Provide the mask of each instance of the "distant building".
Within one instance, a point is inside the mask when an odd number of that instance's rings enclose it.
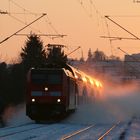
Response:
[[[140,61],[140,53],[136,54],[128,55],[125,55],[125,57],[124,61]]]
[[[140,77],[140,53],[136,54],[128,55],[125,55],[124,64],[124,69],[127,76],[137,77],[135,78],[139,79]]]

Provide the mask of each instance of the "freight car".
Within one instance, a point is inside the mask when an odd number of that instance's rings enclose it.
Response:
[[[101,87],[101,83],[98,81],[93,80],[93,79],[81,71],[80,71],[69,65],[68,64],[66,68],[33,68],[28,72],[27,81],[27,86],[26,107],[26,115],[30,117],[33,120],[38,121],[42,120],[46,120],[50,118],[54,118],[58,116],[62,116],[71,112],[74,112],[79,104],[83,104],[83,103],[87,102],[89,95],[91,100],[91,98],[90,93],[94,98],[95,90],[96,88]]]

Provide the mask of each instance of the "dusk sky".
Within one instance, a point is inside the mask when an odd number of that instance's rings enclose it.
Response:
[[[140,53],[140,40],[112,40],[110,45],[109,39],[102,38],[99,36],[114,36],[119,37],[134,38],[134,37],[114,24],[103,16],[108,15],[113,20],[138,37],[140,37],[140,3],[134,3],[134,0],[0,0],[0,12],[5,11],[11,14],[0,14],[0,42],[31,22],[41,16],[40,12],[41,13],[47,13],[47,15],[36,22],[29,27],[18,33],[23,34],[28,34],[32,31],[33,33],[50,34],[63,34],[68,35],[62,39],[63,38],[56,38],[52,40],[48,37],[41,37],[45,45],[50,43],[54,43],[66,45],[65,52],[68,53],[80,46],[83,48],[78,50],[69,57],[80,58],[83,50],[83,54],[86,59],[89,48],[94,52],[97,48],[102,51],[108,56],[112,55],[118,56],[122,58],[125,54],[117,48],[119,47],[123,50],[129,54]],[[19,53],[24,45],[27,36],[13,36],[6,41],[0,44],[0,58],[7,61],[18,57]],[[30,13],[37,13],[35,15]]]

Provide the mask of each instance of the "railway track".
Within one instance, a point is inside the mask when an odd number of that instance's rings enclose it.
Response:
[[[0,130],[0,139],[4,137],[5,137],[17,134],[31,130],[36,129],[38,129],[42,127],[46,127],[46,125],[42,125],[30,124],[24,124],[26,125],[22,125],[13,127],[4,128]]]
[[[33,139],[33,138],[37,140],[38,139],[41,137],[45,137],[44,140],[47,139],[51,140],[55,140],[61,137],[69,132],[79,130],[81,128],[86,128],[82,125],[78,125],[66,124],[61,123],[45,124],[36,124],[32,123],[30,124],[22,125],[10,127],[8,127],[0,129],[0,140],[13,140],[17,139],[20,140],[24,140]]]
[[[76,124],[63,123],[45,124],[34,124],[34,123],[22,125],[15,127],[9,127],[1,129],[0,130],[0,140],[16,140],[14,139],[23,140],[27,140],[32,139],[39,140],[37,139],[47,140],[45,139],[54,140],[81,140],[81,139],[85,140],[89,139],[96,140],[102,140],[102,139],[106,140],[114,138],[114,135],[119,136],[121,131],[123,132],[127,125],[126,123],[121,123],[119,122],[113,125],[111,124],[98,124],[88,125]]]
[[[80,130],[77,131],[69,135],[63,137],[61,140],[65,140],[70,138],[78,134],[88,130],[89,129],[94,127],[96,125],[93,125],[89,126]]]
[[[103,135],[98,138],[98,140],[103,140],[112,130],[120,124],[120,120],[119,122],[115,124],[104,133]]]
[[[109,133],[111,133],[112,130],[117,127],[120,123],[120,121],[118,122],[112,126],[106,127],[102,126],[100,127],[101,131],[100,132],[102,133],[97,132],[97,133],[96,132],[95,128],[96,130],[97,128],[95,127],[99,127],[96,125],[97,124],[89,126],[85,128],[74,132],[68,135],[62,137],[61,140],[67,140],[70,139],[68,140],[72,139],[74,140],[75,139],[80,139],[80,138],[83,134],[84,136],[88,135],[84,133],[90,133],[94,132],[92,133],[95,133],[97,134],[96,135],[97,136],[94,135],[93,139],[100,140],[104,139]],[[85,139],[91,139],[87,137],[88,138],[85,137]],[[93,132],[91,132],[88,131],[90,130]],[[96,138],[94,137],[98,137]],[[82,139],[84,139],[83,137]]]

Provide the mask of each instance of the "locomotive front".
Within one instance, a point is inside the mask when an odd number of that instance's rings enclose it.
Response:
[[[61,115],[64,113],[65,113],[67,105],[68,104],[66,98],[68,97],[65,95],[67,88],[65,85],[65,89],[63,85],[66,84],[67,80],[65,78],[64,73],[62,69],[31,69],[29,73],[28,74],[27,87],[26,114],[28,116],[32,119],[37,121],[38,120],[45,120],[48,118],[53,117],[57,115]]]

